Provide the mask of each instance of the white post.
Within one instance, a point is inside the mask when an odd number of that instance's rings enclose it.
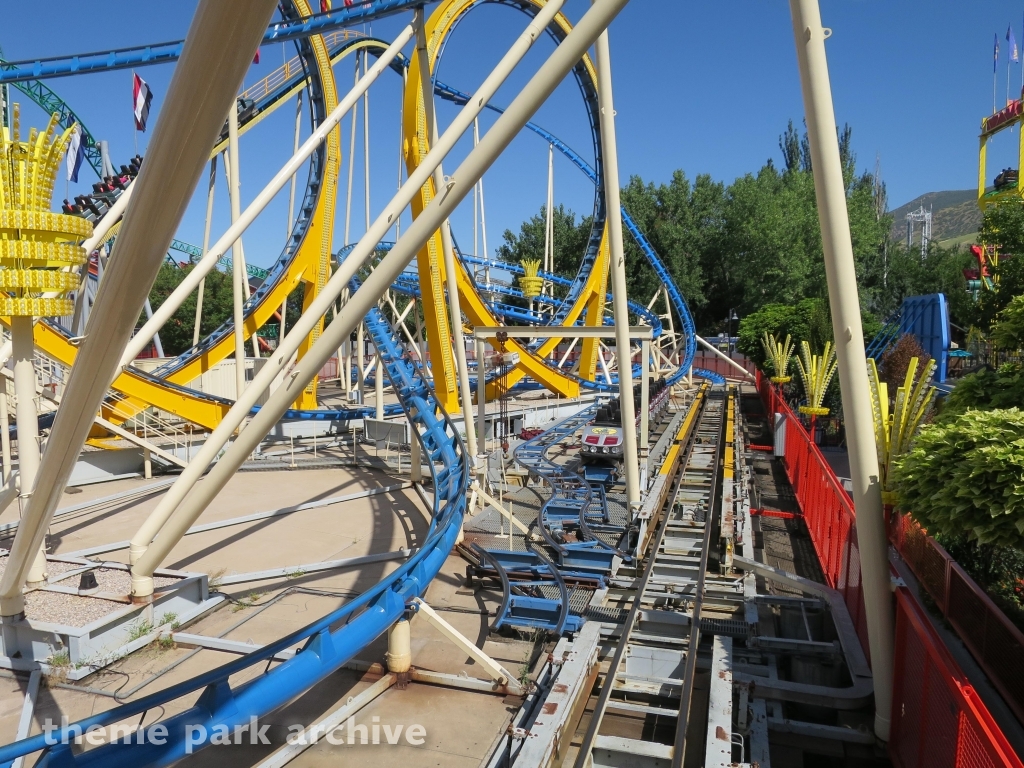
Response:
[[[293,142],[293,155],[297,154],[300,146],[301,124],[303,93],[301,88],[296,95],[296,103],[295,122]],[[290,185],[286,236],[291,237],[294,224],[294,209],[297,177],[297,173],[293,173],[290,180]]]
[[[644,338],[641,342],[641,392],[640,415],[640,429],[639,450],[640,458],[641,490],[645,490],[647,477],[649,448],[649,418],[651,367],[650,363],[651,345],[651,340]]]
[[[858,291],[847,206],[824,40],[832,33],[822,27],[818,0],[790,0],[809,140],[838,363],[852,482],[875,699],[875,735],[886,742],[890,735],[894,642],[894,629],[887,540],[884,519]]]
[[[554,229],[553,216],[554,194],[553,186],[554,182],[553,161],[554,157],[553,153],[554,147],[549,142],[548,163],[547,213],[545,244],[545,249],[544,270],[549,273],[553,271],[554,245]]]
[[[465,344],[453,240],[449,221],[445,221],[441,228],[443,257],[445,266],[447,295],[450,310],[451,336],[455,352],[464,421],[468,426],[472,411],[472,398]],[[423,25],[423,11],[421,7],[415,11],[415,23],[417,27],[417,50],[423,86],[424,113],[430,135],[431,146],[438,144],[438,133],[434,105],[433,82],[428,59],[426,35]],[[475,466],[477,451],[476,440],[472,430],[466,428],[467,450]],[[437,193],[444,188],[443,166],[439,164],[434,172],[434,184]]]
[[[296,102],[295,125],[293,143],[293,156],[298,154],[300,145],[303,92],[300,88],[296,96]],[[297,172],[291,175],[290,184],[288,213],[286,235],[290,239],[294,225],[294,210],[297,176]],[[280,315],[281,319],[279,325],[278,342],[280,346],[286,333],[287,296],[281,304]]]
[[[4,377],[0,384],[0,449],[2,449],[2,479],[3,483],[7,482],[10,476],[11,470],[11,446],[9,430],[9,417],[8,402],[7,381]]]
[[[14,382],[16,405],[20,491],[19,499],[23,518],[36,481],[40,460],[38,417],[36,403],[36,379],[33,360],[34,356],[33,322],[32,317],[11,317],[12,348],[14,363]],[[44,582],[47,576],[44,546],[35,551],[33,563],[27,575],[28,584]]]
[[[486,472],[487,450],[486,423],[486,342],[479,338],[476,342],[477,370],[477,416],[478,448],[481,458],[479,462],[482,472]],[[467,413],[467,433],[469,430]]]
[[[361,322],[357,330],[356,355],[355,359],[357,368],[357,400],[360,405],[364,402],[365,388],[364,362],[365,340],[365,324]]]
[[[375,418],[382,421],[385,418],[384,413],[384,380],[385,372],[382,360],[378,352],[377,357],[377,363],[374,376],[375,384]]]
[[[209,249],[209,244],[212,221],[216,176],[217,160],[216,156],[210,159],[208,194],[202,251],[204,257]],[[201,333],[202,310],[205,287],[205,278],[199,283],[193,338],[193,347],[198,344]]]
[[[245,387],[245,355],[244,346],[243,283],[246,278],[241,251],[241,239],[237,238],[232,245],[233,288],[233,311],[235,362],[236,400],[241,397]],[[238,139],[238,125],[237,102],[233,102],[228,114],[229,136],[229,148],[230,162],[226,162],[229,175],[229,193],[232,224],[236,223],[240,215],[240,198]]]
[[[632,391],[633,386],[629,332],[629,316],[622,230],[620,194],[609,40],[606,31],[601,34],[596,43],[600,116],[608,232],[611,255],[611,267],[618,375],[624,442],[624,460],[627,502],[631,507],[640,503],[640,493],[637,436],[635,428],[635,410]]]

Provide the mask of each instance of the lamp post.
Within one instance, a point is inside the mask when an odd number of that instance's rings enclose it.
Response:
[[[739,319],[733,307],[729,312],[728,321],[728,347],[730,358],[732,355],[734,350],[732,328],[733,322]]]

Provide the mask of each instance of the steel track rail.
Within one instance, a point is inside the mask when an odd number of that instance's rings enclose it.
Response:
[[[615,680],[629,644],[629,640],[641,611],[646,589],[651,580],[671,519],[671,513],[685,484],[687,468],[693,455],[703,418],[708,412],[709,399],[705,397],[694,403],[700,409],[690,428],[683,453],[683,460],[679,462],[673,480],[673,488],[670,498],[661,511],[661,518],[656,535],[652,542],[649,555],[633,601],[620,635],[620,640],[609,666],[600,694],[573,768],[586,768],[590,763],[591,753],[613,693]],[[695,596],[695,622],[699,622],[700,591],[703,587],[703,572],[706,567],[712,521],[708,518],[705,522],[704,542],[700,588]],[[692,658],[696,662],[695,644],[687,649],[687,666]],[[713,477],[717,477],[717,464],[720,459],[721,445],[720,439],[716,451],[715,472]],[[717,486],[713,481],[711,492],[712,499]],[[680,720],[687,714],[681,711]]]
[[[686,657],[686,664],[681,694],[672,761],[672,768],[682,768],[685,751],[687,726],[689,719],[700,638],[700,625],[712,532],[714,528],[716,506],[715,502],[719,481],[719,468],[723,455],[726,421],[723,417],[721,422],[710,489],[708,496],[708,511],[706,516],[699,574],[692,610],[691,626]],[[732,395],[726,394],[727,399]]]

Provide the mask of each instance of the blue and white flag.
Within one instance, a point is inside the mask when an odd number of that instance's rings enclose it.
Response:
[[[85,144],[82,138],[81,125],[76,122],[73,126],[68,146],[66,158],[67,172],[67,180],[71,182],[78,182],[79,171],[85,156]]]
[[[1010,61],[1014,62],[1018,62],[1019,60],[1018,50],[1014,34],[1012,30],[1012,25],[1008,27],[1006,38],[1008,43],[1008,53]]]

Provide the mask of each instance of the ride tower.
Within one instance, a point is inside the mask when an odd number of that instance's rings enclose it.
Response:
[[[1009,201],[1024,202],[1024,181],[1020,174],[1020,168],[1024,166],[1024,114],[1024,92],[1021,98],[1009,101],[1004,108],[982,119],[979,146],[978,204],[983,213],[989,205]],[[1007,129],[1011,130],[1018,126],[1018,168],[1004,168],[992,179],[992,189],[987,189],[987,148],[990,138]],[[977,288],[983,287],[992,291],[998,281],[997,274],[1000,257],[999,248],[993,245],[974,245],[971,250],[978,262],[978,276],[967,275],[970,286],[977,292]]]

